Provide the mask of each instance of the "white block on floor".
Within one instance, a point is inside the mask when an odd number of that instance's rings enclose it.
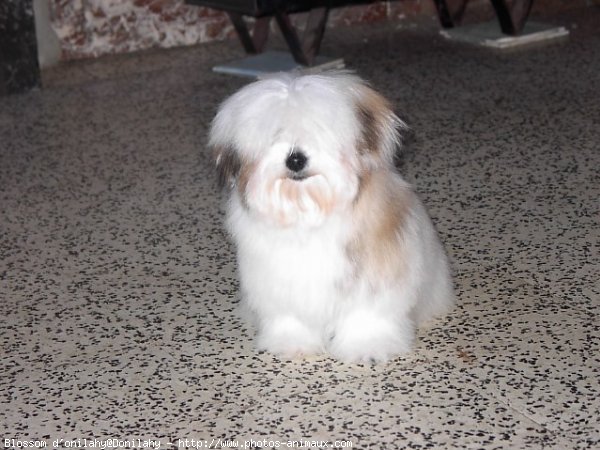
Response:
[[[554,26],[530,21],[526,23],[521,34],[517,36],[509,36],[502,33],[498,21],[492,21],[469,25],[462,26],[450,29],[441,30],[440,34],[450,40],[468,43],[496,49],[511,49],[529,45],[545,43],[551,41],[567,38],[569,34],[569,30],[562,26]]]
[[[278,72],[286,72],[296,70],[303,70],[311,72],[317,72],[330,69],[341,69],[345,67],[344,62],[342,58],[332,58],[324,56],[317,56],[314,65],[309,67],[303,66],[295,61],[290,53],[282,51],[269,51],[259,54],[250,56],[213,67],[213,71],[221,73],[257,78],[269,73]]]

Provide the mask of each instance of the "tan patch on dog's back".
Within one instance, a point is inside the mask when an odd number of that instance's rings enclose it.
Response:
[[[408,186],[396,180],[395,174],[382,170],[367,173],[361,180],[360,191],[354,206],[354,224],[356,231],[347,248],[349,255],[355,266],[356,276],[366,276],[372,285],[389,282],[402,276],[406,269],[406,259],[404,254],[403,235],[405,224],[412,208],[413,194]]]

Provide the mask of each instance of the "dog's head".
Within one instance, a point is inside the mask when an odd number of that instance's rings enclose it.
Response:
[[[345,71],[326,74],[298,76],[282,74],[255,82],[241,89],[222,104],[213,122],[210,134],[210,144],[213,149],[220,180],[223,184],[237,190],[244,206],[259,217],[279,226],[317,226],[332,212],[346,208],[352,204],[360,189],[360,180],[373,170],[392,170],[394,154],[398,143],[398,129],[404,125],[392,111],[387,101],[359,78]]]

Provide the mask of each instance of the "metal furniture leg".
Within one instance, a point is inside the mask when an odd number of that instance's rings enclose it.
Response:
[[[522,31],[532,6],[533,0],[513,0],[511,3],[506,0],[491,0],[500,24],[502,32],[509,35],[517,35]]]
[[[452,28],[461,22],[468,0],[433,0],[441,23],[444,28]]]
[[[318,7],[310,10],[307,20],[305,31],[301,41],[296,30],[291,22],[289,14],[282,11],[276,11],[275,16],[276,20],[290,50],[296,62],[303,65],[308,66],[312,65],[320,47],[322,41],[329,10],[327,7]]]
[[[242,44],[245,50],[249,54],[255,54],[260,53],[264,50],[268,37],[271,18],[268,16],[257,18],[255,22],[252,34],[249,32],[248,27],[241,13],[228,12],[227,13]]]
[[[494,9],[503,33],[512,36],[517,35],[522,31],[532,6],[533,0],[490,0]],[[468,0],[434,0],[440,21],[444,28],[451,28],[459,24],[462,18]]]

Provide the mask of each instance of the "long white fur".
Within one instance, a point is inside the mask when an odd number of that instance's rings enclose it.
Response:
[[[392,160],[400,120],[388,109],[379,110],[380,148],[370,153],[361,148],[364,128],[357,106],[363,96],[374,94],[357,76],[346,73],[323,75],[280,75],[250,84],[223,102],[212,126],[209,143],[216,149],[217,166],[231,156],[239,160],[240,170],[234,171],[227,211],[227,226],[237,246],[243,303],[253,315],[258,326],[257,347],[287,357],[329,352],[342,360],[351,362],[386,361],[412,349],[416,326],[449,310],[454,300],[447,258],[427,213],[408,185],[395,171]],[[397,253],[383,255],[376,265],[386,270],[371,270],[372,259],[352,250],[367,225],[388,214],[402,214],[391,222],[401,224],[390,239]],[[308,157],[307,179],[295,180],[288,178],[285,160],[293,148],[301,148]],[[370,175],[370,198],[363,198],[363,181]],[[406,202],[405,208],[393,207],[395,201]],[[242,184],[240,173],[246,170],[246,178]],[[358,207],[360,200],[370,208]]]

